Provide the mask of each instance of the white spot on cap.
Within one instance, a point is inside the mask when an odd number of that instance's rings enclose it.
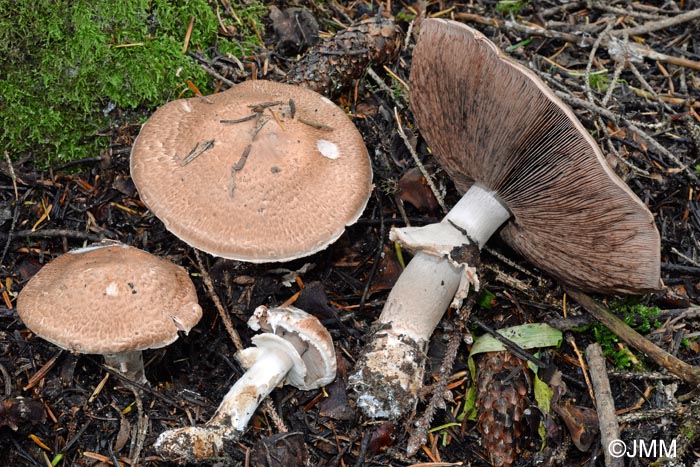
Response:
[[[340,155],[339,149],[336,144],[326,140],[317,140],[317,147],[323,156],[333,160],[338,158]]]
[[[323,97],[323,95],[321,98],[323,102],[327,103],[328,104],[333,104],[333,102],[329,99],[327,97]]]
[[[116,282],[112,282],[106,287],[105,292],[105,294],[109,296],[114,296],[112,297],[119,295],[119,288]]]
[[[187,101],[184,101],[181,103],[183,108],[186,112],[190,112],[193,110]]]

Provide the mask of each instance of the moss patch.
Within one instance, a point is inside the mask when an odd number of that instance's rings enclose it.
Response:
[[[219,24],[215,12],[206,0],[173,1],[157,0],[96,1],[78,0],[0,0],[0,61],[2,68],[0,87],[0,144],[14,157],[30,155],[41,164],[92,156],[109,140],[96,134],[114,123],[114,109],[152,109],[172,98],[191,94],[185,83],[190,80],[204,92],[210,80],[192,58],[183,53],[183,42],[190,20],[195,18],[189,48],[204,50],[218,42],[220,49],[235,53],[240,49],[217,35]],[[242,23],[234,25],[243,32],[256,28],[265,9],[258,3],[238,13]],[[253,33],[243,39],[256,40]]]

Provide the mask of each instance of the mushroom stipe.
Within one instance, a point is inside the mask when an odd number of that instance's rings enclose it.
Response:
[[[421,23],[421,32],[413,53],[410,80],[410,102],[417,124],[435,156],[463,195],[442,222],[421,227],[393,228],[389,237],[416,253],[389,294],[386,304],[349,380],[356,393],[358,405],[370,418],[397,418],[414,409],[422,382],[426,347],[432,333],[448,306],[457,308],[470,289],[480,287],[474,264],[459,263],[450,256],[453,249],[469,243],[481,248],[496,231],[522,256],[566,285],[589,291],[621,293],[644,293],[660,288],[660,238],[650,211],[607,165],[601,150],[572,112],[533,72],[509,58],[479,32],[458,22],[428,18]]]

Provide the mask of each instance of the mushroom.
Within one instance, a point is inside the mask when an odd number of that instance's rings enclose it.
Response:
[[[438,161],[464,195],[439,224],[394,229],[390,237],[416,253],[390,293],[374,331],[350,379],[363,413],[374,418],[397,418],[415,407],[417,390],[421,387],[427,342],[448,306],[458,306],[471,286],[479,287],[474,266],[454,260],[451,254],[468,244],[475,254],[499,228],[502,238],[517,252],[562,283],[584,290],[614,293],[643,293],[660,288],[660,238],[650,211],[611,170],[598,146],[570,109],[529,69],[509,58],[479,32],[455,21],[430,19],[422,22],[420,36],[413,54],[410,81],[410,100],[415,119]]]
[[[227,457],[227,444],[239,439],[260,402],[273,390],[280,385],[287,384],[302,390],[309,390],[321,387],[333,381],[336,373],[336,361],[332,338],[324,326],[313,316],[293,306],[269,309],[264,306],[259,306],[247,323],[251,329],[264,331],[251,339],[255,347],[246,348],[236,354],[236,358],[247,371],[232,387],[226,395],[212,418],[204,426],[179,428],[161,433],[154,447],[163,458],[179,462],[195,462]]]
[[[57,258],[39,270],[23,288],[17,300],[17,313],[26,326],[37,335],[63,349],[78,353],[103,355],[107,365],[121,371],[127,378],[142,384],[146,383],[141,350],[165,347],[176,340],[180,331],[188,332],[200,319],[202,315],[194,286],[185,269],[141,250],[114,242],[73,250]]]
[[[242,82],[226,91],[203,98],[179,99],[160,107],[144,125],[133,147],[131,155],[131,175],[143,201],[171,232],[190,245],[216,256],[256,263],[291,260],[318,252],[337,239],[347,226],[355,222],[364,210],[371,191],[371,167],[368,154],[361,136],[343,110],[321,95],[302,87],[260,80]]]

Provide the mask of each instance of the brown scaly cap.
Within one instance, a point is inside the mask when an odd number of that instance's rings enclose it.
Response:
[[[99,245],[72,251],[57,258],[42,268],[22,289],[17,302],[17,311],[24,324],[37,335],[62,348],[83,353],[98,354],[111,354],[166,346],[177,339],[179,330],[187,332],[200,320],[202,313],[193,283],[185,269],[138,249],[119,244],[107,246]]]
[[[131,174],[143,201],[172,233],[192,246],[220,257],[255,262],[286,261],[321,251],[341,235],[347,225],[354,223],[363,211],[371,190],[371,165],[362,137],[342,109],[315,92],[296,86],[258,80],[241,83],[226,91],[206,97],[176,100],[159,108],[144,125],[134,145],[131,156]],[[252,117],[238,123],[221,123],[222,120],[239,120]]]
[[[639,293],[658,289],[660,285],[660,238],[650,211],[608,166],[600,149],[569,108],[530,70],[505,56],[496,46],[477,31],[457,22],[431,19],[423,21],[412,61],[410,93],[411,106],[422,133],[439,161],[462,192],[475,182],[495,191],[513,215],[500,234],[516,251],[563,282],[582,289],[618,293]]]

